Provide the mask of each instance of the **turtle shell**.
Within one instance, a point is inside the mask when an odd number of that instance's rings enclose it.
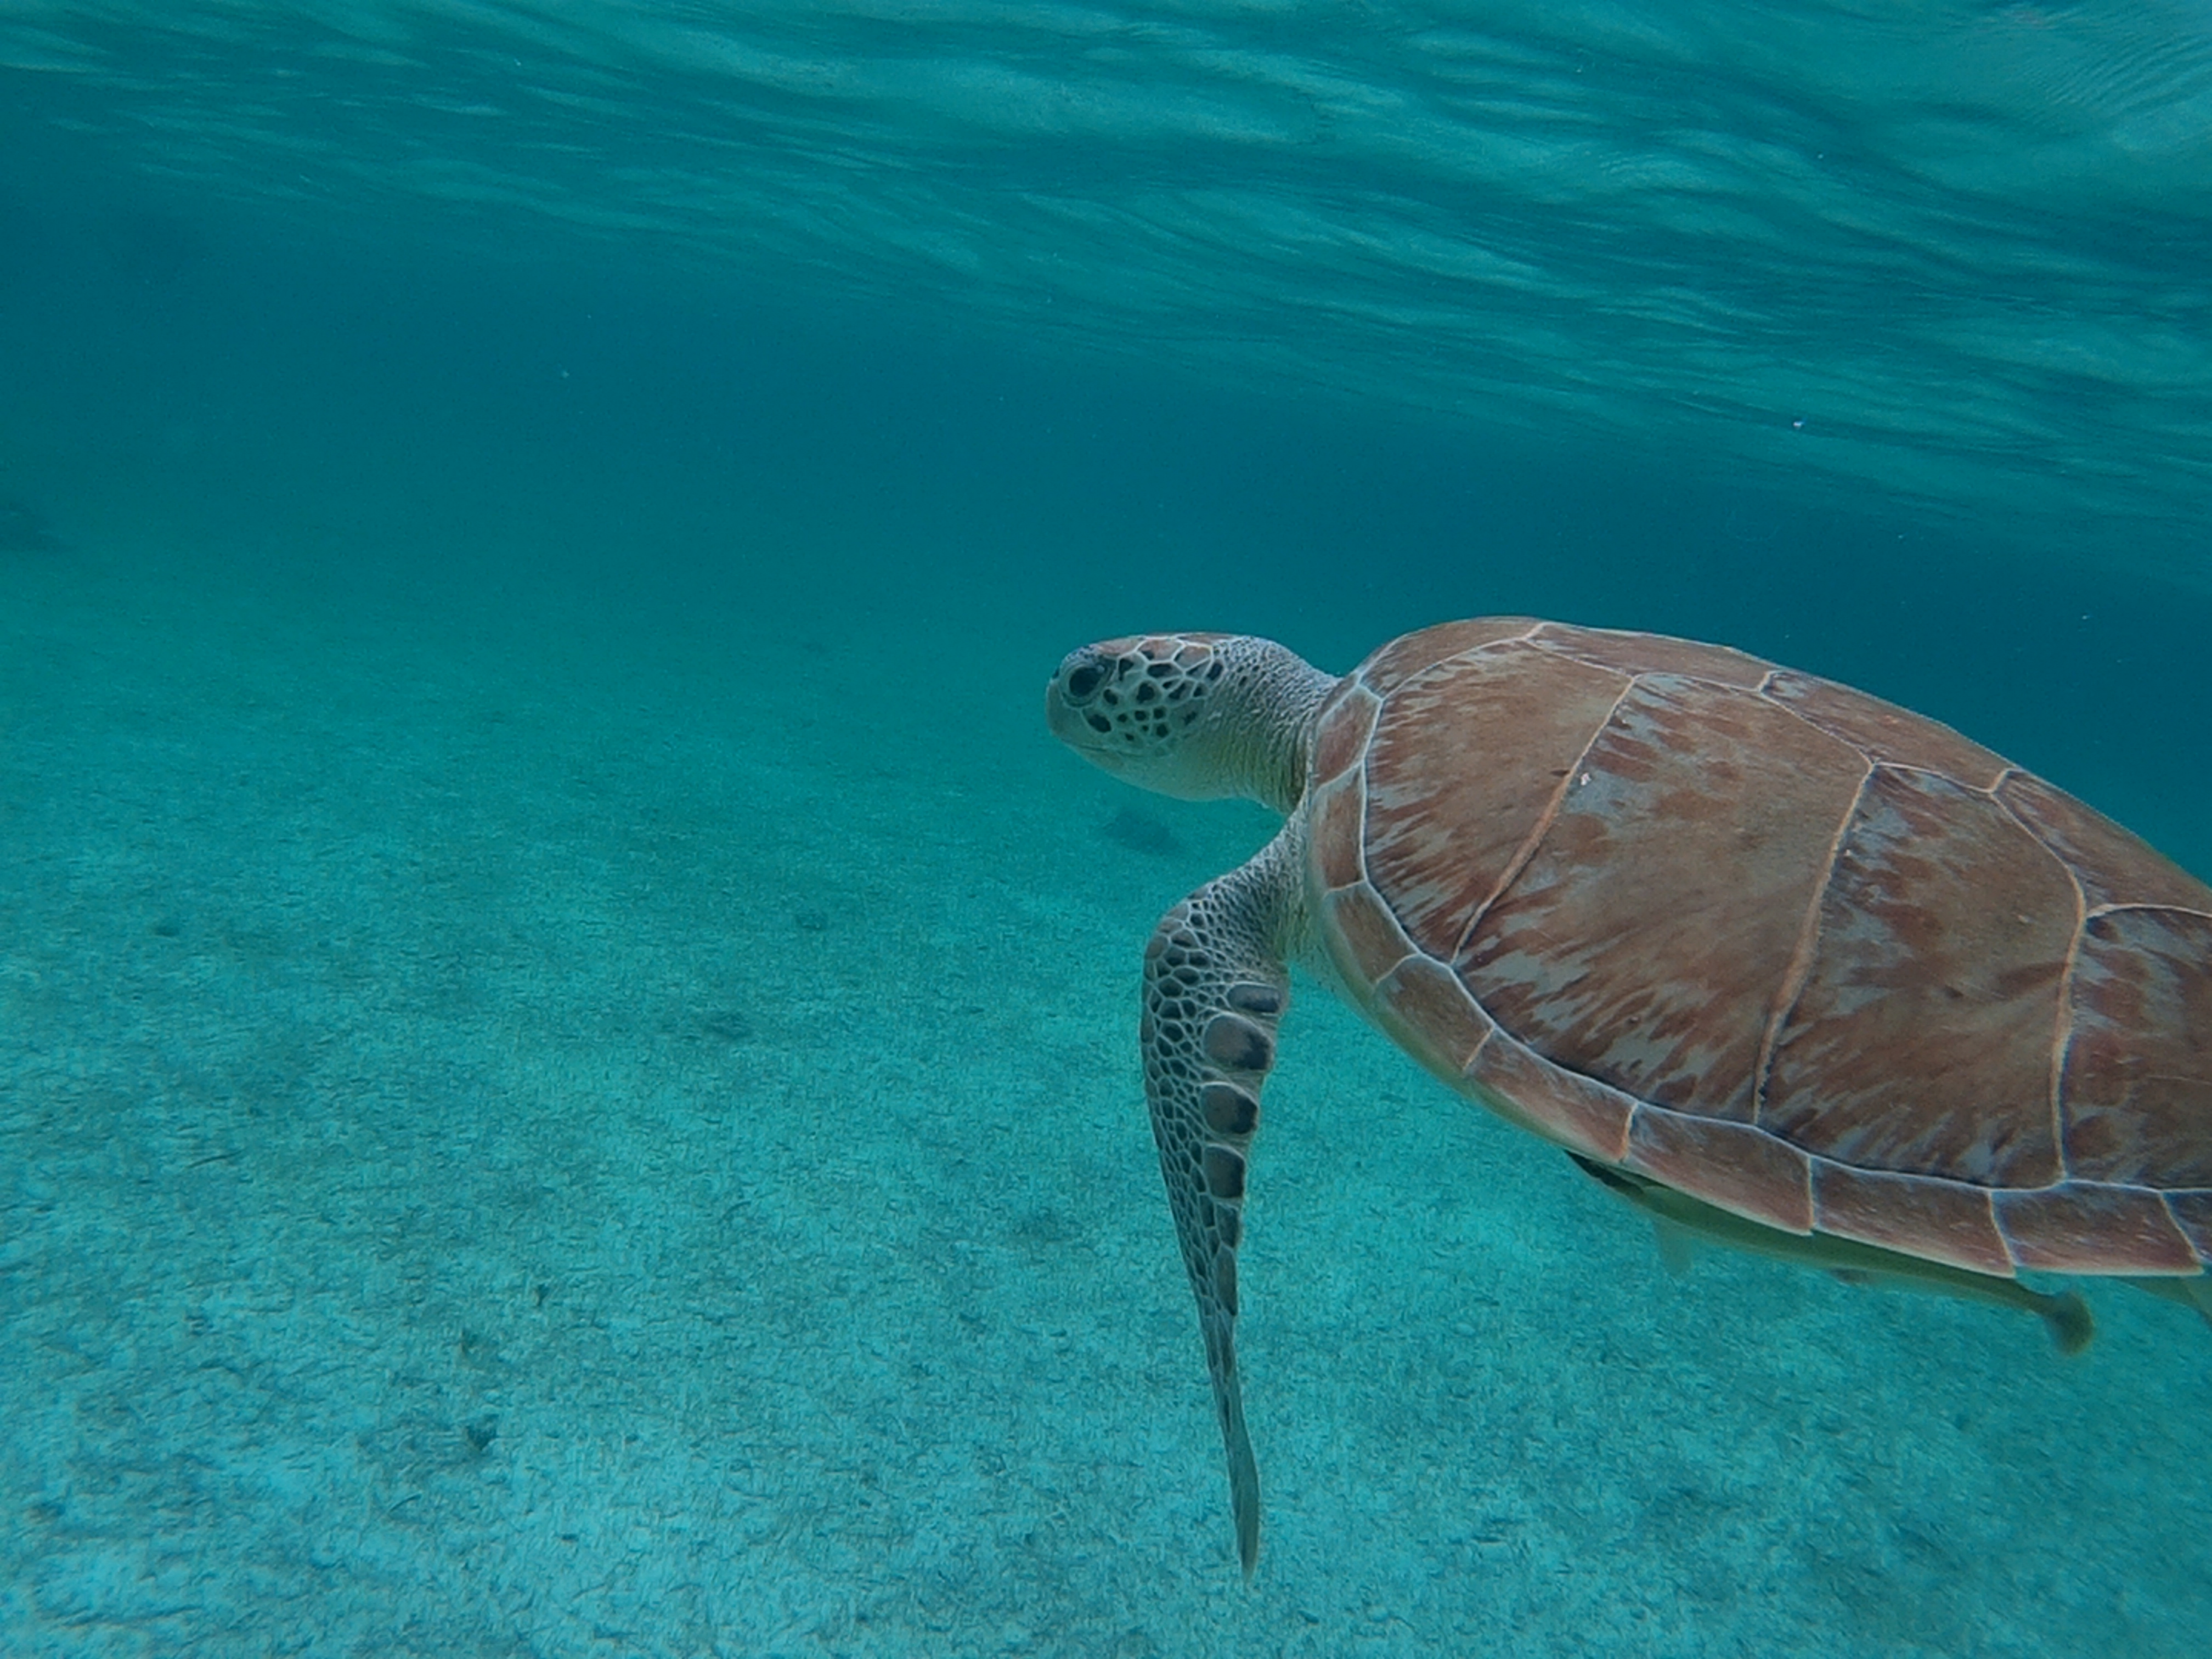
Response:
[[[2212,890],[2085,805],[1941,725],[1861,693],[1717,647],[1513,617],[1437,626],[1388,644],[1338,685],[1316,722],[1309,766],[1308,872],[1327,949],[1354,998],[1426,1066],[1455,1086],[1571,1151],[1787,1233],[1823,1233],[1983,1273],[2189,1274],[2212,1262]]]

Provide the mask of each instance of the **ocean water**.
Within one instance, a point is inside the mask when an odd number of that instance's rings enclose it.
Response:
[[[9,1655],[1337,1656],[2201,1656],[2212,1631],[2212,1333],[2181,1307],[2093,1285],[2099,1341],[2062,1360],[2033,1320],[1714,1253],[1670,1275],[1638,1219],[1547,1148],[1446,1092],[1315,986],[1290,1013],[1247,1210],[1242,1344],[1267,1528],[1257,1578],[1239,1577],[1200,1352],[1146,1122],[1134,1041],[1139,952],[1158,913],[1271,833],[1258,808],[1141,799],[1060,750],[1039,718],[1043,679],[1071,646],[1140,628],[1260,631],[1338,671],[1409,627],[1504,611],[1711,638],[1861,685],[1959,726],[2212,872],[2212,14],[2200,0],[2016,3],[698,3],[467,0],[137,4],[0,0],[0,1651]]]

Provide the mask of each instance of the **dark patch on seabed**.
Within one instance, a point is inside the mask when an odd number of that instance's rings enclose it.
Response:
[[[0,552],[44,552],[59,550],[63,544],[54,534],[44,515],[21,501],[0,495]]]

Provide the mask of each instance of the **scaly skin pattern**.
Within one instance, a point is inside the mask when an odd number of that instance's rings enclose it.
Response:
[[[1255,1461],[1243,1417],[1234,1340],[1238,1300],[1237,1261],[1250,1146],[1257,1127],[1261,1087],[1274,1060],[1276,1026],[1288,1002],[1287,946],[1300,913],[1299,820],[1296,820],[1248,865],[1199,889],[1168,912],[1152,934],[1145,955],[1141,1042],[1151,1118],[1183,1260],[1194,1294],[1228,1464],[1239,1558],[1248,1578],[1256,1565],[1259,1543],[1259,1490]]]

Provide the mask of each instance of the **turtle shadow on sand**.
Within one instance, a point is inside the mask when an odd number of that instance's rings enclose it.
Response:
[[[1182,850],[1182,840],[1167,823],[1144,811],[1124,806],[1098,823],[1097,831],[1102,837],[1127,849],[1154,857],[1174,856]]]
[[[58,551],[64,545],[52,532],[42,514],[15,497],[0,496],[0,553]]]

